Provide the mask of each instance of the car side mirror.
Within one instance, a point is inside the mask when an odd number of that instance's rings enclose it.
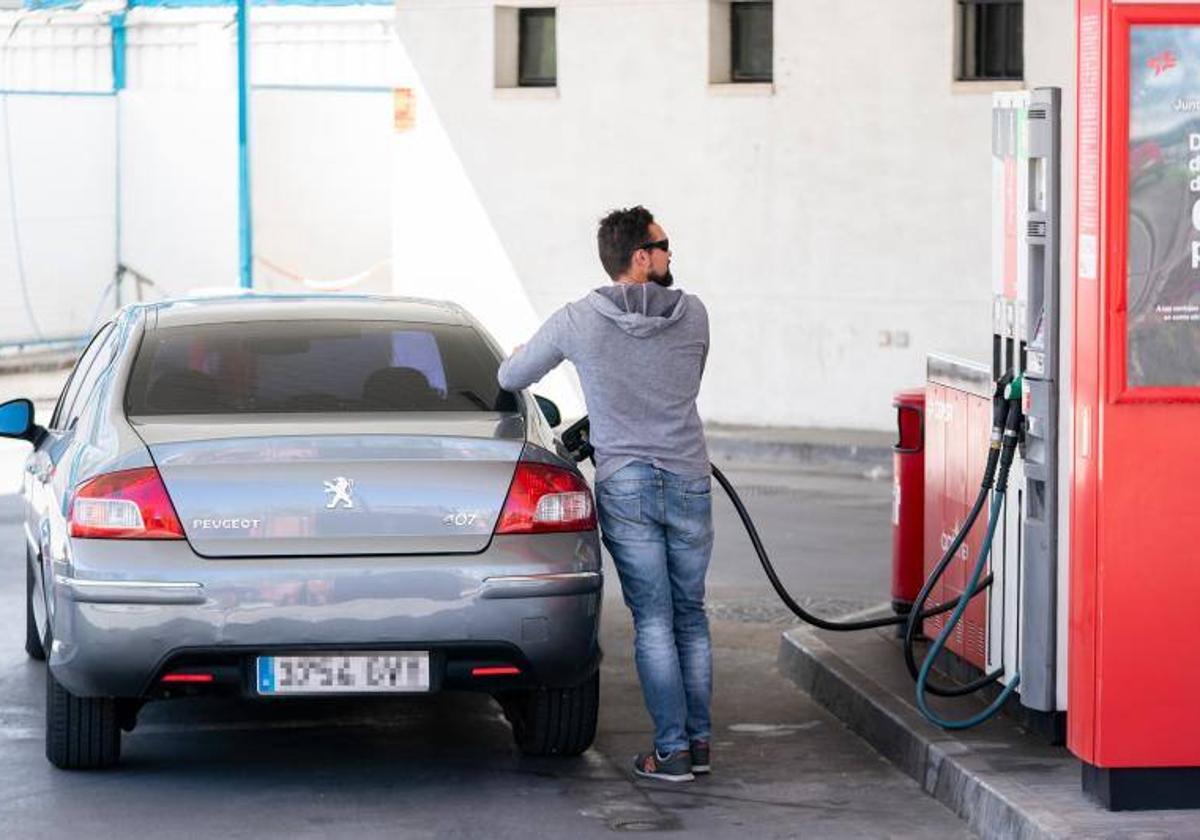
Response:
[[[535,399],[538,405],[551,428],[555,428],[562,423],[561,414],[556,404],[551,400],[545,397],[535,395]]]
[[[0,407],[0,437],[6,437],[34,441],[36,437],[38,428],[34,423],[34,408],[31,400],[20,398],[3,403]]]

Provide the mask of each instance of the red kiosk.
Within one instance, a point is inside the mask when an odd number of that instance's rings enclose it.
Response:
[[[1200,586],[1200,433],[1200,131],[1200,3],[1078,0],[1078,157],[1070,544],[1068,747],[1084,762],[1083,788],[1111,808],[1200,807],[1200,649],[1192,638]]]

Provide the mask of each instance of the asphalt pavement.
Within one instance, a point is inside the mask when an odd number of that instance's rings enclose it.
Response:
[[[779,673],[775,664],[781,632],[794,624],[771,593],[731,506],[720,498],[715,505],[718,538],[709,583],[716,670],[713,775],[682,786],[633,778],[628,768],[634,753],[650,744],[651,725],[642,705],[632,661],[632,627],[610,565],[604,607],[601,719],[596,746],[578,759],[521,758],[497,706],[485,695],[451,694],[377,702],[182,700],[148,705],[124,743],[122,764],[104,772],[63,772],[48,765],[43,754],[44,665],[26,660],[23,650],[23,549],[16,496],[0,496],[0,834],[6,837],[334,837],[601,837],[617,832],[683,832],[696,837],[970,837],[965,825]],[[785,581],[813,608],[840,615],[887,599],[891,482],[806,470],[800,466],[724,465],[729,478],[740,488]]]

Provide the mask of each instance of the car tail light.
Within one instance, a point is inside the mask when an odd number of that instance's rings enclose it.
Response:
[[[497,534],[519,534],[594,530],[596,526],[595,510],[590,490],[581,476],[569,470],[541,463],[521,461],[518,465],[496,529]]]
[[[69,518],[69,532],[72,537],[119,539],[184,539],[184,532],[156,467],[147,467],[109,473],[95,477],[80,485],[73,496]]]

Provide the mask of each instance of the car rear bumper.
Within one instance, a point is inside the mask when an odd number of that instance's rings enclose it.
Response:
[[[440,670],[433,687],[488,687],[463,684],[456,676],[465,664],[515,658],[522,670],[521,684],[564,686],[580,683],[595,669],[599,658],[598,635],[602,583],[598,538],[590,533],[495,537],[487,551],[476,555],[432,556],[205,559],[181,542],[74,541],[72,563],[55,576],[52,587],[54,641],[48,661],[59,683],[78,696],[152,696],[164,671],[180,661],[250,662],[259,652],[430,649]]]

